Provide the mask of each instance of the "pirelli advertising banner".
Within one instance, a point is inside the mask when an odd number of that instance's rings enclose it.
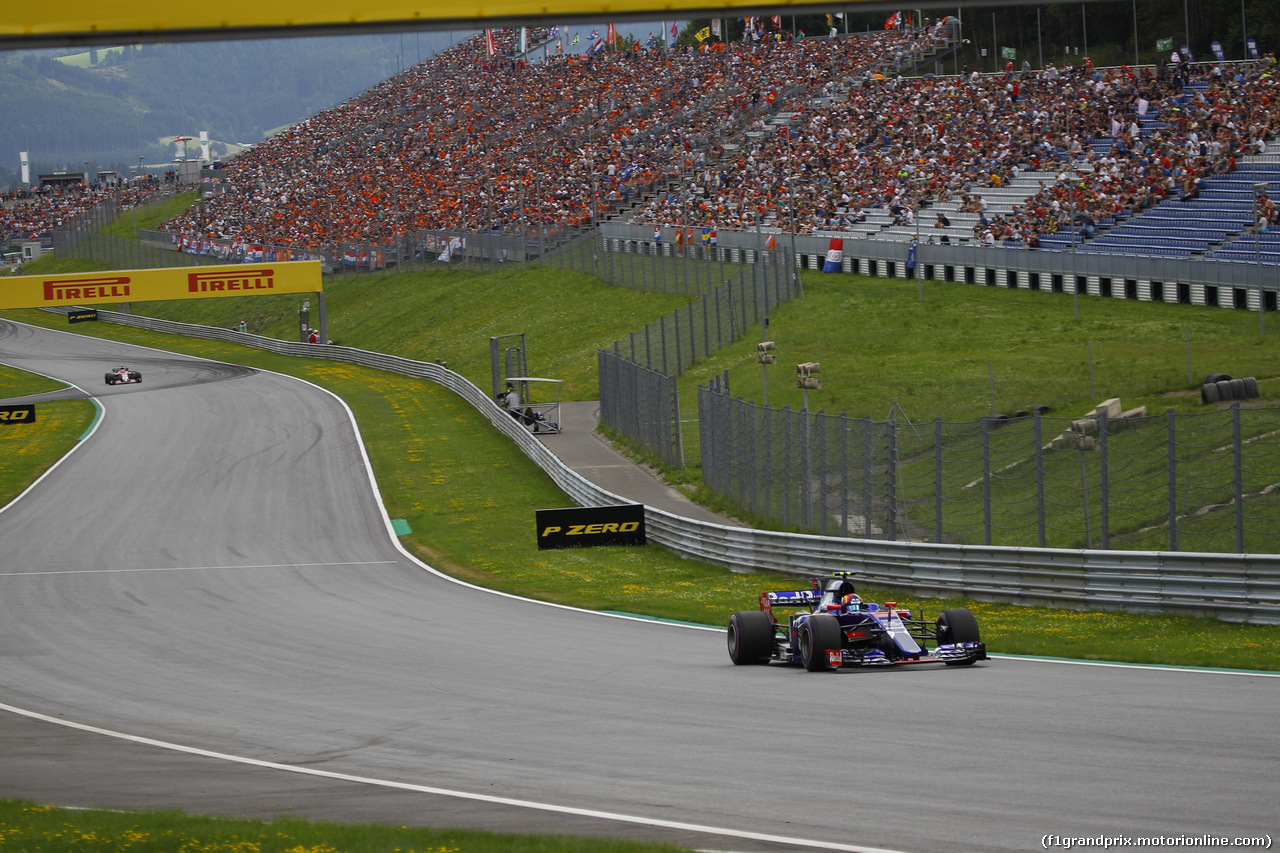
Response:
[[[98,272],[0,278],[0,309],[78,306],[97,304],[291,293],[319,292],[323,289],[320,261],[314,260],[263,264],[247,264]]]
[[[536,510],[536,517],[538,548],[542,550],[548,549],[605,545],[642,545],[646,543],[643,504],[614,506]]]
[[[122,44],[121,36],[127,34],[135,41],[174,41],[178,35],[203,34],[218,41],[246,33],[276,37],[358,32],[363,29],[385,32],[407,29],[465,29],[509,25],[526,25],[540,21],[563,23],[567,18],[632,19],[644,20],[696,17],[710,9],[731,9],[735,4],[710,4],[703,0],[562,0],[549,4],[542,0],[479,0],[475,4],[394,0],[225,0],[217,3],[176,3],[170,0],[66,0],[50,3],[9,1],[0,15],[0,47],[22,49],[55,44]],[[833,7],[829,0],[788,0],[787,6],[813,5],[821,12]],[[866,2],[881,10],[889,7],[871,0],[844,0],[840,9]],[[747,4],[748,11],[761,8]]]

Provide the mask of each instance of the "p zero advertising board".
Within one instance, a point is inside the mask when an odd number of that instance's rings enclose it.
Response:
[[[602,545],[645,545],[644,504],[581,508],[548,509],[536,511],[537,541],[539,550]]]
[[[56,307],[132,302],[288,293],[308,293],[322,291],[321,263],[316,260],[273,263],[191,267],[12,277],[0,279],[0,309]]]
[[[35,405],[31,404],[21,405],[0,406],[0,425],[13,425],[34,423],[36,419]]]

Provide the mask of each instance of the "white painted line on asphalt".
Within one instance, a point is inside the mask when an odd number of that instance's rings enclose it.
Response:
[[[223,753],[166,742],[57,718],[0,703],[0,710],[32,719],[89,733],[209,759],[339,781],[492,804],[588,818],[805,848],[838,851],[845,853],[905,853],[889,849],[797,838],[595,810],[571,807],[461,791],[302,767]]]
[[[1263,670],[1254,670],[1150,664],[1087,660],[1023,655],[992,654],[988,657],[994,660],[1003,660],[1106,668],[1132,669],[1217,675],[1254,676],[1273,678],[1280,678],[1280,672]]]
[[[47,576],[54,575],[181,572],[215,570],[281,569],[320,567],[342,567],[384,565],[398,565],[397,561],[384,560],[378,561],[336,562],[249,565],[239,566],[204,566],[102,569],[41,571],[29,572],[0,572],[0,577]]]

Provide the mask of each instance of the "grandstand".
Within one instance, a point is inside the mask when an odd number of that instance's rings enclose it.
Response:
[[[665,229],[767,230],[857,240],[927,243],[1186,259],[1253,260],[1254,185],[1261,175],[1275,195],[1276,155],[1249,156],[1275,139],[1280,86],[1267,63],[1187,69],[1054,67],[1027,74],[897,77],[954,46],[953,22],[937,22],[918,30],[794,40],[789,33],[705,50],[644,48],[579,57],[556,53],[551,31],[536,28],[522,53],[514,30],[496,30],[498,54],[489,57],[481,34],[235,157],[225,165],[226,190],[164,226],[182,250],[242,257],[262,246],[339,258],[353,244],[413,254],[424,232],[538,234],[537,252],[608,220]],[[1275,264],[1280,243],[1266,230],[1261,261]],[[1276,205],[1267,203],[1265,228],[1277,225]]]

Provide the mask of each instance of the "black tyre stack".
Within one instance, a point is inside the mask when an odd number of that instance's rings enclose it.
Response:
[[[1236,379],[1227,374],[1219,373],[1211,373],[1206,378],[1200,389],[1202,404],[1208,405],[1220,402],[1227,402],[1255,398],[1260,396],[1258,384],[1255,377],[1248,377]]]

